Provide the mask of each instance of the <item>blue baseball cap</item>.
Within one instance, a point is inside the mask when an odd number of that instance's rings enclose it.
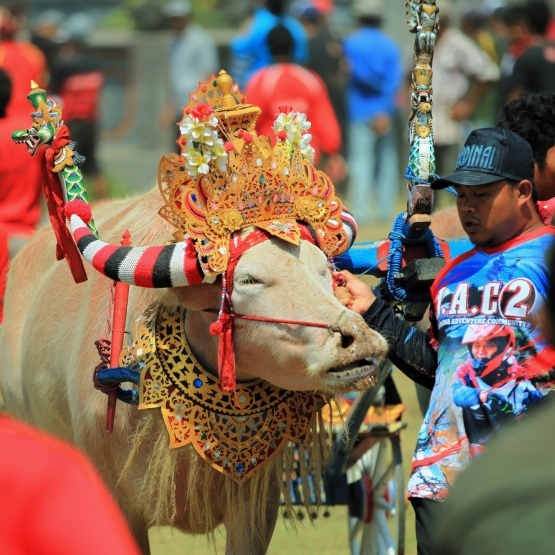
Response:
[[[534,161],[532,148],[526,140],[510,130],[499,128],[483,128],[472,131],[467,139],[458,159],[454,173],[447,175],[432,182],[431,188],[436,190],[455,185],[475,186],[485,185],[506,179],[519,182],[523,180],[528,180],[534,183]]]

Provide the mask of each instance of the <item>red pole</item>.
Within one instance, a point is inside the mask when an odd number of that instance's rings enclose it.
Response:
[[[129,290],[129,285],[121,282],[117,282],[115,288],[113,315],[112,338],[111,342],[110,365],[113,368],[119,366],[119,357],[122,349],[124,338],[127,309]],[[108,394],[107,419],[107,432],[112,434],[116,407],[118,391],[114,390]],[[131,244],[129,231],[127,229],[123,235],[122,246],[130,246]]]

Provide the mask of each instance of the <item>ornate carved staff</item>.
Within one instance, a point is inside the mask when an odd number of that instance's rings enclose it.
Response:
[[[432,62],[439,21],[439,11],[435,0],[408,0],[406,4],[408,21],[411,32],[415,34],[414,51],[413,58],[414,62],[411,86],[411,113],[409,121],[409,137],[410,151],[407,169],[408,187],[408,196],[406,222],[408,221],[411,232],[427,229],[431,222],[430,214],[432,209],[433,193],[430,184],[435,175],[435,158],[433,140],[432,108],[433,102],[432,75]]]
[[[48,98],[45,91],[32,81],[31,90],[27,97],[34,109],[32,113],[33,123],[29,129],[13,131],[12,138],[16,144],[25,144],[30,155],[35,156],[41,146],[46,146],[42,178],[50,218],[57,240],[57,260],[66,259],[76,283],[87,281],[87,276],[79,252],[72,236],[66,225],[66,219],[70,213],[81,217],[95,237],[99,237],[91,212],[80,166],[86,159],[76,151],[77,143],[71,141],[69,131],[62,118],[62,109],[54,99]],[[117,366],[123,343],[129,287],[126,283],[117,283],[115,290],[110,365]],[[112,432],[118,393],[117,389],[113,388],[108,394],[107,431]],[[130,246],[129,232],[125,231],[122,245]]]

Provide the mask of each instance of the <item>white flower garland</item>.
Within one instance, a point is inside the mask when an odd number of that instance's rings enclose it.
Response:
[[[289,155],[293,153],[295,147],[298,147],[303,157],[311,162],[314,162],[315,149],[309,144],[313,136],[305,131],[311,128],[311,123],[306,120],[306,115],[302,113],[294,111],[286,113],[281,112],[274,122],[273,129],[276,134],[288,147]],[[285,131],[286,135],[283,139],[280,134],[280,131]]]
[[[218,120],[215,116],[211,115],[209,117],[200,119],[196,117],[185,116],[180,124],[181,135],[186,139],[186,149],[182,154],[185,159],[187,168],[190,176],[195,178],[202,174],[208,174],[210,170],[209,165],[211,161],[214,161],[219,170],[223,172],[227,169],[228,155],[224,147],[224,142],[218,135]]]

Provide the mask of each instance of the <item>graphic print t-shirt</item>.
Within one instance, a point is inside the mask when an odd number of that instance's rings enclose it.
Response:
[[[491,249],[475,248],[450,262],[438,276],[432,287],[433,310],[437,323],[436,338],[439,342],[438,365],[429,407],[419,434],[408,487],[409,496],[440,500],[444,499],[457,474],[481,451],[494,432],[507,422],[522,418],[529,406],[548,394],[555,385],[555,351],[549,346],[537,327],[539,309],[544,300],[548,286],[548,276],[544,256],[555,236],[555,227],[550,226],[529,233]]]

